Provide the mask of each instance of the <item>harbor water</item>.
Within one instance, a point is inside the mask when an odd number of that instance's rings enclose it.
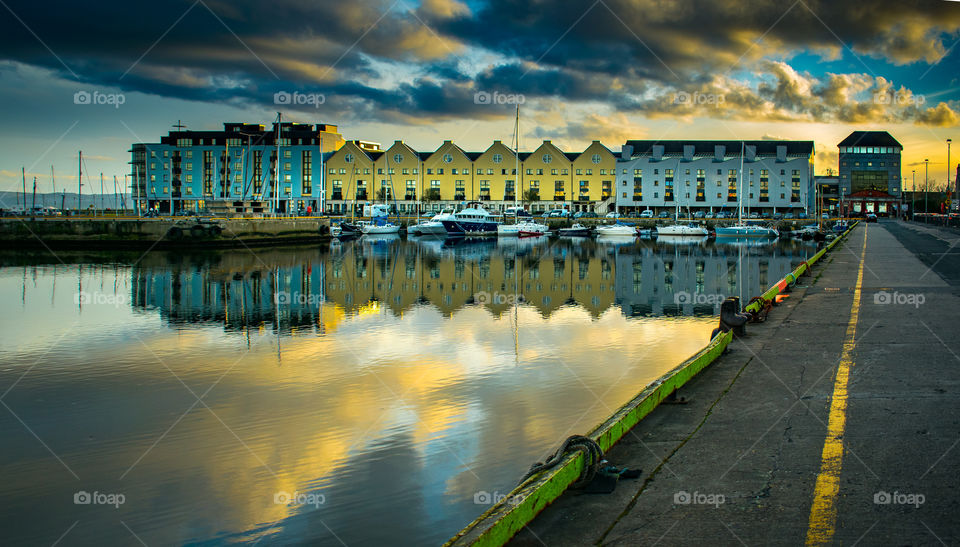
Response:
[[[568,435],[586,433],[649,383],[707,344],[724,296],[754,297],[816,252],[816,246],[803,242],[505,239],[405,239],[383,236],[305,247],[169,253],[0,255],[0,294],[4,300],[0,348],[0,528],[8,545],[196,544],[219,545],[232,543],[349,545],[440,544],[510,491],[531,463],[541,459]]]

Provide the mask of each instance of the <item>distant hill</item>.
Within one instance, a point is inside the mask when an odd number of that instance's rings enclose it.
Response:
[[[107,209],[124,208],[124,203],[127,209],[133,209],[133,202],[129,194],[82,194],[82,208]],[[43,193],[37,192],[35,200],[36,207],[52,207],[70,209],[77,209],[78,203],[78,196],[75,192],[57,193]],[[0,191],[0,209],[11,210],[21,210],[25,206],[29,209],[34,203],[33,194],[29,192],[24,195],[20,192]]]

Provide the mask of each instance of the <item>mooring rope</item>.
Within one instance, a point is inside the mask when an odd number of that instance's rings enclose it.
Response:
[[[557,450],[544,461],[534,463],[523,477],[518,484],[523,484],[531,477],[543,471],[554,467],[561,462],[565,454],[569,452],[578,451],[584,453],[584,468],[579,478],[570,487],[575,488],[580,488],[590,483],[598,471],[603,455],[602,448],[592,438],[581,435],[572,435],[565,440]]]

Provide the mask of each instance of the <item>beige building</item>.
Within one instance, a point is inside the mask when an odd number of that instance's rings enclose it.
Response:
[[[398,140],[385,151],[378,144],[349,140],[326,160],[327,191],[326,210],[335,213],[349,212],[354,206],[359,214],[363,205],[379,202],[394,205],[400,214],[438,211],[457,207],[468,201],[480,201],[488,210],[501,212],[508,207],[519,205],[534,213],[562,208],[572,211],[594,211],[603,215],[613,204],[617,157],[597,140],[581,152],[564,152],[547,139],[533,152],[522,152],[518,155],[500,141],[495,141],[484,152],[468,152],[451,141],[444,141],[434,152],[421,152]]]

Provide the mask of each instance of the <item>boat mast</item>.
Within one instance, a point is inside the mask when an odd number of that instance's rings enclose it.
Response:
[[[738,176],[738,224],[742,224],[742,210],[743,168],[745,149],[745,141],[741,141],[742,146],[741,147],[740,164]]]
[[[518,150],[519,146],[519,102],[516,107],[515,126],[514,142],[515,162],[515,178],[514,201],[515,223],[519,222],[519,217],[517,209],[519,203],[518,194],[521,190],[521,186],[519,183],[520,172],[519,165],[519,154]]]
[[[278,112],[277,120],[276,139],[276,162],[275,166],[276,170],[274,190],[274,216],[276,217],[279,211],[280,168],[281,164],[280,149],[280,141],[282,118],[282,114]]]

